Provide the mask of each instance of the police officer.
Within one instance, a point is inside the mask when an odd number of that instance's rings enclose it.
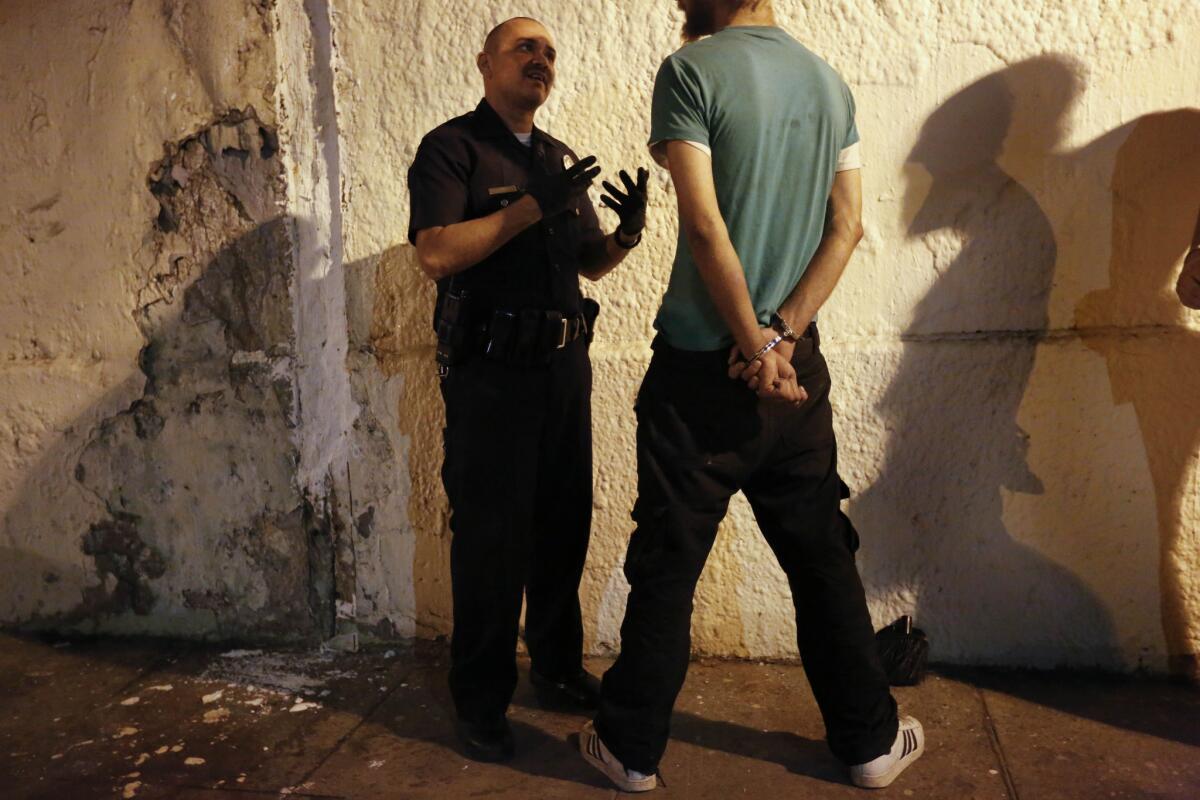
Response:
[[[623,192],[605,181],[602,202],[621,218],[617,231],[605,236],[586,192],[600,171],[593,156],[579,160],[570,148],[534,126],[534,116],[554,86],[556,50],[548,30],[535,19],[513,18],[493,29],[477,57],[486,96],[473,112],[447,122],[424,136],[408,175],[412,210],[409,234],[421,266],[438,287],[434,321],[446,418],[443,482],[451,505],[451,576],[454,607],[450,683],[458,719],[456,730],[467,756],[482,761],[505,760],[514,752],[505,714],[517,682],[515,650],[523,594],[527,600],[525,630],[534,689],[543,706],[587,710],[596,706],[600,682],[582,668],[582,625],[578,591],[588,544],[592,511],[591,368],[587,350],[598,305],[581,296],[578,275],[599,280],[639,244],[645,221],[647,171],[639,170],[636,182],[622,171]]]

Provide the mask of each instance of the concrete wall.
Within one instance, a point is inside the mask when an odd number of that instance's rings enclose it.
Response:
[[[475,105],[482,89],[472,61],[486,30],[514,13],[542,17],[559,38],[559,84],[539,123],[614,171],[644,163],[650,86],[660,59],[678,45],[679,14],[670,0],[485,0],[72,0],[50,4],[18,0],[0,5],[0,275],[8,289],[0,300],[0,623],[56,628],[258,638],[353,636],[442,635],[450,630],[447,509],[439,478],[442,414],[432,362],[431,291],[408,244],[406,171],[422,133]],[[822,318],[852,515],[864,540],[860,560],[877,623],[915,612],[941,660],[1193,672],[1200,647],[1200,556],[1195,462],[1200,435],[1199,330],[1169,292],[1200,203],[1199,57],[1200,9],[1194,2],[899,3],[775,1],[784,26],[837,67],[855,89],[864,144],[867,238]],[[615,650],[626,590],[621,568],[634,495],[632,406],[675,243],[674,201],[666,174],[656,168],[646,243],[591,292],[605,305],[595,346],[596,522],[583,593],[589,649]],[[788,658],[796,652],[787,585],[738,497],[698,590],[693,645],[702,654]]]
[[[0,274],[6,287],[0,319],[0,555],[0,621],[32,627],[231,638],[324,638],[333,632],[340,559],[329,468],[311,453],[350,427],[334,382],[323,398],[309,388],[323,371],[344,377],[344,345],[330,359],[320,347],[338,350],[336,334],[312,342],[313,285],[329,265],[330,213],[314,211],[311,188],[322,181],[303,142],[319,130],[304,101],[316,27],[301,8],[238,0],[80,0],[50,4],[19,0],[0,8],[0,89],[3,93],[0,192],[6,203],[0,226]],[[318,325],[346,336],[340,273],[332,297],[341,321]]]
[[[1200,643],[1200,592],[1194,469],[1200,396],[1189,383],[1198,335],[1169,292],[1200,203],[1197,89],[1200,9],[1192,2],[898,3],[775,1],[783,25],[840,70],[856,91],[865,156],[867,238],[822,320],[835,387],[844,476],[857,493],[849,505],[864,540],[860,561],[877,623],[912,612],[933,637],[935,658],[966,662],[1166,669],[1169,653],[1180,670],[1192,669]],[[397,464],[374,527],[411,543],[412,559],[388,565],[387,586],[412,581],[412,593],[371,607],[372,619],[414,618],[419,633],[446,633],[450,609],[446,509],[438,478],[441,414],[432,367],[431,292],[404,240],[408,215],[405,172],[423,132],[473,107],[482,90],[472,60],[488,27],[515,13],[537,16],[557,34],[559,83],[539,122],[582,152],[595,152],[609,173],[646,163],[647,106],[655,68],[678,43],[679,14],[668,0],[549,2],[387,0],[370,4],[336,2],[345,183],[343,191],[355,382]],[[620,571],[634,493],[632,400],[647,359],[653,314],[668,273],[676,231],[669,181],[656,169],[646,243],[614,274],[590,290],[604,305],[596,345],[596,525],[583,592],[589,648],[603,652],[617,648],[626,587]],[[788,588],[739,497],[722,531],[698,592],[692,639],[699,653],[790,658],[796,649]]]

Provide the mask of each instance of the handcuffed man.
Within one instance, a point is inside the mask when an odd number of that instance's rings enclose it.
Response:
[[[583,757],[625,791],[649,791],[667,742],[672,709],[685,677],[690,651],[689,627],[695,587],[732,494],[742,490],[789,581],[796,612],[799,652],[825,723],[828,743],[859,787],[885,787],[923,752],[924,734],[916,719],[900,719],[882,667],[854,555],[859,538],[839,507],[846,490],[839,478],[830,400],[831,383],[814,318],[833,290],[861,237],[861,185],[853,99],[847,86],[829,66],[776,25],[770,0],[680,0],[688,45],[664,60],[655,83],[651,121],[651,151],[670,171],[678,198],[680,234],[670,281],[656,319],[654,353],[637,398],[638,495],[633,514],[637,526],[628,547],[624,570],[631,586],[617,661],[604,676],[600,712],[579,737]]]

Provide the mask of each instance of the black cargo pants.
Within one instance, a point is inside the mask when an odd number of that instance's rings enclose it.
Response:
[[[453,604],[450,686],[459,719],[475,722],[493,721],[505,714],[517,682],[515,654],[522,599],[526,601],[525,637],[534,670],[552,680],[572,676],[582,668],[582,626],[578,592],[589,540],[592,507],[591,368],[585,342],[581,339],[556,352],[547,366],[527,367],[512,366],[478,357],[451,369],[440,385],[446,409],[445,457],[442,475],[451,509],[451,573]]]
[[[809,397],[801,407],[759,401],[742,381],[727,378],[726,352],[697,353],[674,350],[659,339],[637,399],[638,497],[632,514],[637,525],[629,544],[624,570],[631,587],[621,634],[621,656],[604,676],[602,701],[596,725],[602,740],[627,768],[653,774],[666,748],[672,707],[684,681],[690,653],[690,621],[695,587],[732,494],[740,490],[748,497],[760,528],[788,578],[795,606],[799,652],[826,725],[828,743],[835,755],[848,764],[863,763],[889,751],[898,730],[896,707],[878,657],[863,587],[854,561],[858,534],[840,510],[843,486],[837,474],[836,446],[829,400],[830,378],[814,326],[811,338],[798,343],[793,363]]]

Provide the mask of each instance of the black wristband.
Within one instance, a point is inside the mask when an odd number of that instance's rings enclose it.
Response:
[[[638,231],[631,244],[625,244],[622,237],[625,236],[618,226],[618,228],[613,236],[615,243],[621,248],[627,250],[631,250],[638,246],[642,239],[642,232]]]

